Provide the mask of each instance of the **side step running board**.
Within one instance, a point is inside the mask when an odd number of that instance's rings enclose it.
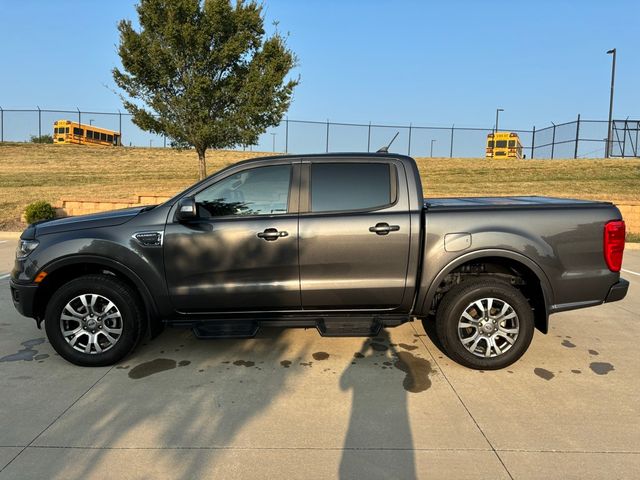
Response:
[[[318,320],[316,326],[321,336],[330,337],[376,336],[381,328],[381,324],[376,318],[357,318],[343,317],[341,318],[323,318]]]
[[[195,336],[200,339],[223,338],[250,338],[255,336],[259,328],[258,322],[254,321],[248,321],[237,320],[229,322],[204,322],[201,324],[193,326],[192,330]]]
[[[326,317],[318,319],[316,325],[319,332],[322,336],[333,337],[343,336],[347,337],[368,336],[376,336],[379,332],[381,328],[398,326],[410,320],[409,315],[382,315],[371,317],[360,316],[330,317]]]
[[[311,328],[315,327],[322,336],[331,337],[359,337],[376,336],[382,327],[393,327],[409,321],[410,317],[406,315],[354,316],[299,317],[260,319],[246,319],[204,320],[196,321],[183,319],[167,322],[171,325],[176,326],[191,327],[195,337],[202,339],[225,338],[250,338],[256,335],[260,327],[294,327]]]

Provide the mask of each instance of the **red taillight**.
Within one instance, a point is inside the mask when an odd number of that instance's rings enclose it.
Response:
[[[625,242],[625,224],[623,220],[609,221],[605,226],[604,233],[604,255],[606,263],[609,269],[614,272],[619,272],[622,265],[623,254]]]

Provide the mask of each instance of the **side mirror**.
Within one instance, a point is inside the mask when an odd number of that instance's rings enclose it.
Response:
[[[197,208],[196,203],[193,197],[186,197],[179,201],[177,210],[176,215],[178,221],[186,221],[197,217]]]

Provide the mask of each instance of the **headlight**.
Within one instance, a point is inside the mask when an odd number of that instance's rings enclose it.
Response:
[[[22,259],[28,256],[32,251],[36,249],[39,244],[38,240],[20,240],[16,252],[16,258]]]

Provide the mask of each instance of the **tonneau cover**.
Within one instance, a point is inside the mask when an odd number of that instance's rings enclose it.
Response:
[[[543,208],[586,207],[590,207],[602,205],[611,205],[611,202],[575,199],[539,196],[507,196],[505,197],[474,197],[440,198],[428,198],[424,199],[424,208],[429,209],[476,209],[499,208]]]

